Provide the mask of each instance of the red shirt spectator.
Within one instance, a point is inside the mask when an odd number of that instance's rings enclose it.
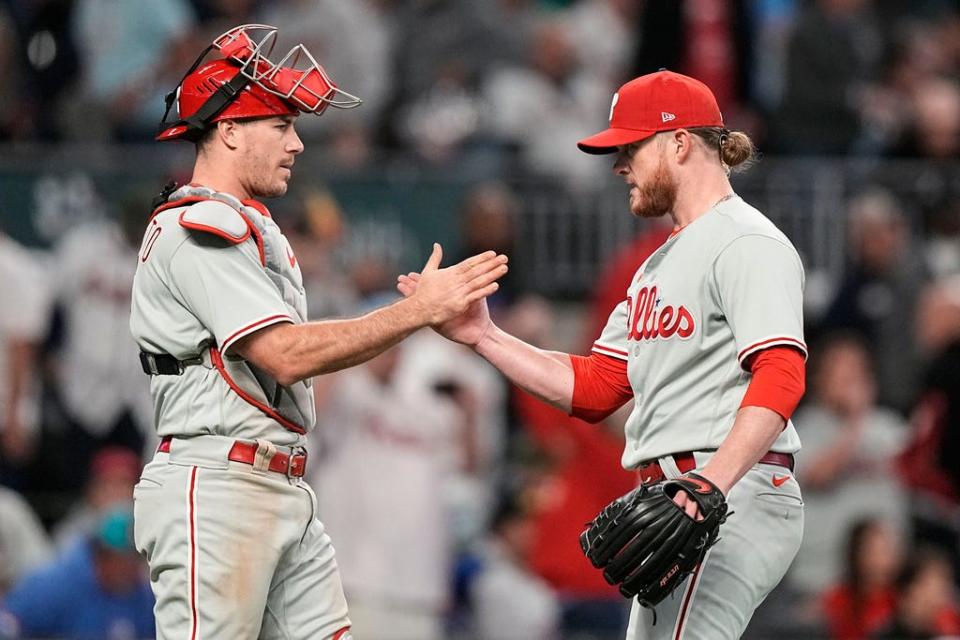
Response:
[[[895,611],[896,595],[892,588],[885,588],[867,595],[859,604],[850,585],[837,585],[824,594],[822,602],[831,639],[854,640],[866,639],[889,624]]]
[[[531,567],[564,595],[579,597],[621,598],[618,591],[606,583],[600,572],[595,570],[583,555],[577,542],[585,524],[612,500],[636,487],[638,483],[637,475],[620,467],[623,443],[597,425],[587,424],[539,401],[522,391],[517,391],[514,398],[516,409],[534,442],[543,449],[555,464],[550,475],[548,497],[533,509],[535,540],[529,560]]]

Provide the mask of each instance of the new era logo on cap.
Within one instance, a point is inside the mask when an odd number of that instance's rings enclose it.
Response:
[[[666,112],[661,112],[661,118],[662,122],[667,122],[675,119],[676,115],[672,113]]]

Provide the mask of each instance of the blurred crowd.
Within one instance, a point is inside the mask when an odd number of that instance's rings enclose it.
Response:
[[[66,142],[149,141],[163,112],[163,100],[196,56],[217,35],[240,23],[264,23],[280,28],[278,56],[297,43],[305,43],[340,86],[364,99],[361,110],[302,121],[301,134],[308,140],[324,139],[339,165],[370,166],[382,149],[411,151],[429,164],[456,162],[496,168],[515,160],[524,170],[581,182],[597,177],[597,164],[569,151],[573,140],[604,123],[613,88],[637,75],[664,67],[701,78],[714,90],[729,127],[748,130],[767,153],[951,158],[960,151],[960,10],[955,0],[453,0],[154,0],[144,3],[115,0],[6,0],[0,4],[0,75],[5,90],[0,102],[0,139]]]
[[[297,128],[342,167],[363,169],[391,150],[413,153],[425,164],[467,163],[496,178],[511,168],[587,186],[602,180],[608,165],[575,153],[574,140],[603,126],[613,88],[634,75],[664,67],[699,76],[715,90],[729,127],[747,130],[768,155],[847,155],[957,160],[960,149],[960,4],[951,1],[817,0],[539,0],[149,0],[35,0],[0,2],[0,137],[6,141],[135,143],[149,140],[162,113],[163,97],[211,38],[239,23],[260,22],[280,27],[282,47],[305,42],[341,87],[365,99],[361,110],[302,120]],[[308,477],[318,494],[319,514],[334,541],[358,638],[622,639],[629,605],[582,557],[576,540],[583,525],[610,500],[636,486],[636,475],[621,468],[623,414],[595,427],[571,418],[510,387],[472,352],[423,331],[363,366],[315,380],[319,420],[311,437]],[[844,211],[845,265],[840,279],[807,300],[808,395],[794,419],[803,443],[796,470],[806,501],[806,539],[790,573],[755,616],[747,638],[926,638],[960,636],[960,200],[960,189],[920,213],[898,194],[877,186],[850,194]],[[0,232],[0,637],[152,638],[152,603],[145,566],[132,548],[131,499],[140,469],[156,448],[149,389],[128,330],[130,288],[150,192],[134,191],[55,233],[50,249],[26,248]],[[561,303],[543,298],[523,272],[522,202],[506,183],[493,180],[469,188],[457,212],[459,258],[490,248],[508,254],[514,267],[489,304],[498,324],[535,345],[580,353],[587,350],[640,263],[670,232],[659,222],[647,223],[607,261],[590,298]],[[363,230],[330,192],[302,186],[270,206],[299,259],[313,319],[356,315],[394,300],[400,238]]]

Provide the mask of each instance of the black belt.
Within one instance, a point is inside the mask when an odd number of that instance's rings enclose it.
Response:
[[[169,354],[155,354],[141,351],[139,356],[143,371],[149,375],[182,375],[187,366],[203,364],[203,358],[199,356],[190,359],[180,360]]]

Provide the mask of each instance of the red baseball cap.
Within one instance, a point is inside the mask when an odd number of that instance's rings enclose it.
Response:
[[[710,89],[703,83],[691,77],[665,70],[641,76],[625,84],[614,94],[610,112],[610,128],[577,142],[582,151],[592,154],[606,154],[616,152],[618,146],[640,141],[662,131],[700,127],[724,127],[722,116],[715,97]]]

